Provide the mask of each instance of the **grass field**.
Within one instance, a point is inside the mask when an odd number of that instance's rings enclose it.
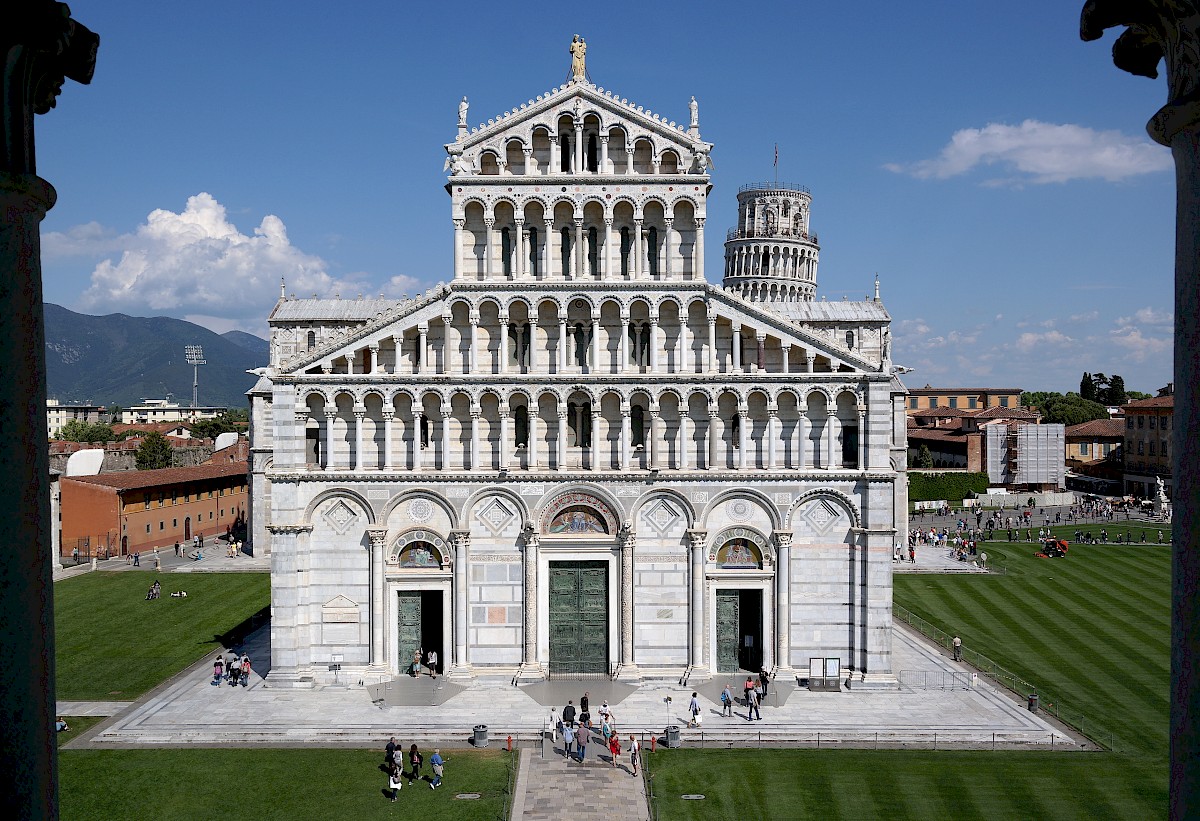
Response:
[[[1004,576],[906,574],[895,576],[895,601],[946,631],[959,634],[965,644],[1036,684],[1043,693],[1065,700],[1086,715],[1092,729],[1112,733],[1116,753],[715,750],[661,751],[651,756],[657,807],[662,819],[932,819],[1150,819],[1167,815],[1167,737],[1169,661],[1170,555],[1167,546],[1072,545],[1067,559],[1035,559],[1036,544],[993,542],[985,546],[993,565],[1007,568]],[[680,801],[685,793],[705,793],[705,801]],[[1059,530],[1072,538],[1074,525]]]
[[[386,777],[379,768],[383,750],[276,749],[172,749],[59,752],[61,817],[67,821],[112,821],[116,819],[194,819],[221,818],[293,821],[333,818],[450,819],[465,821],[491,821],[500,817],[508,802],[509,758],[504,751],[449,750],[444,785],[432,791],[426,782],[403,787],[394,805],[385,797]],[[458,793],[479,793],[478,800],[456,800]]]
[[[93,572],[55,584],[55,623],[57,698],[61,700],[133,700],[219,647],[220,639],[270,603],[268,573],[193,574],[159,577],[189,592],[187,599],[171,599],[165,586],[160,599],[145,601],[146,592],[154,577],[151,573]]]

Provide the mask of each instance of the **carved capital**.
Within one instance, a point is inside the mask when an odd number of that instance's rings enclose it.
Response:
[[[460,230],[464,228],[466,220],[457,218],[452,220],[455,229]]]
[[[793,537],[793,533],[784,531],[777,531],[773,534],[778,548],[783,549],[790,548]]]
[[[385,543],[388,530],[386,526],[381,527],[368,527],[366,531],[370,541],[372,548],[378,548],[382,549]]]
[[[1117,68],[1139,76],[1157,78],[1159,60],[1164,61],[1167,73],[1168,101],[1148,122],[1147,131],[1154,140],[1168,146],[1177,134],[1200,123],[1200,7],[1195,0],[1143,0],[1135,3],[1128,0],[1087,0],[1081,13],[1080,36],[1085,42],[1100,39],[1107,28],[1127,27],[1113,45],[1113,61]]]
[[[687,534],[689,541],[689,547],[693,550],[703,550],[705,546],[707,538],[707,530],[688,530]]]

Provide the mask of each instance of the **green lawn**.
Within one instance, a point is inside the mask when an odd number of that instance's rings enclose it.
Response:
[[[112,821],[116,819],[181,819],[224,818],[293,821],[329,818],[453,819],[457,821],[489,821],[500,818],[508,801],[509,756],[503,751],[449,750],[444,785],[432,791],[426,782],[403,787],[394,805],[385,797],[386,777],[379,768],[383,751],[312,749],[249,749],[62,750],[59,756],[61,817],[66,821]],[[479,800],[458,800],[456,793],[480,793]]]
[[[1036,544],[993,542],[986,546],[991,565],[1008,569],[1004,576],[899,574],[895,577],[895,601],[947,632],[959,634],[967,645],[1037,685],[1044,701],[1060,698],[1087,716],[1089,730],[1111,732],[1117,753],[752,750],[667,750],[651,755],[657,806],[663,819],[934,819],[1148,819],[1166,816],[1170,590],[1170,552],[1165,546],[1072,545],[1066,559],[1035,559]],[[682,801],[680,794],[705,793],[705,801]],[[1057,529],[1071,540],[1074,525]]]
[[[222,638],[269,604],[269,573],[234,573],[171,575],[158,576],[164,585],[161,599],[145,601],[146,592],[155,577],[152,573],[115,572],[93,572],[55,584],[55,624],[57,699],[62,700],[134,700],[218,647]],[[178,588],[188,591],[187,599],[171,599],[167,593]]]

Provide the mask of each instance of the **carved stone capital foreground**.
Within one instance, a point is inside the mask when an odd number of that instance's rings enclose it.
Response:
[[[1168,147],[1179,132],[1200,122],[1200,4],[1195,0],[1087,0],[1081,14],[1080,36],[1084,41],[1093,41],[1102,37],[1106,29],[1119,26],[1127,27],[1113,45],[1113,61],[1118,68],[1136,75],[1157,79],[1159,61],[1165,61],[1169,101],[1148,122],[1147,131],[1154,140]]]

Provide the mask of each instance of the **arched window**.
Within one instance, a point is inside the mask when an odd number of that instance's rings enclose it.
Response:
[[[652,278],[658,276],[659,233],[656,227],[650,226],[648,233],[648,253],[649,273]]]
[[[845,333],[846,348],[853,350],[855,346],[855,336],[853,331],[849,330]]]
[[[593,278],[599,278],[598,262],[599,254],[597,228],[593,226],[588,228],[587,234],[588,238],[588,254],[589,272]]]
[[[573,334],[574,338],[574,364],[581,368],[585,367],[587,363],[589,344],[588,333],[582,323],[576,323]]]
[[[307,346],[309,351],[313,350],[316,346],[316,336],[315,331],[309,331],[307,334]]]
[[[598,142],[596,134],[592,133],[588,137],[586,155],[587,170],[594,173],[598,170]]]
[[[423,413],[418,417],[419,425],[419,432],[421,440],[421,444],[422,448],[428,448],[430,441],[430,426],[428,417]]]
[[[510,278],[512,275],[512,262],[513,246],[511,233],[508,227],[501,228],[501,245],[502,267],[505,278]]]
[[[569,173],[571,169],[572,150],[571,149],[571,138],[569,133],[564,131],[560,133],[559,137],[560,155],[560,170],[565,173]]]
[[[631,443],[632,446],[645,445],[645,438],[644,411],[641,406],[635,405],[631,407],[630,417]]]
[[[732,417],[731,431],[732,439],[732,444],[734,449],[739,449],[740,445],[741,415],[735,413]]]
[[[536,279],[539,275],[539,271],[538,267],[539,257],[537,243],[537,229],[529,228],[529,246],[528,250],[529,256],[529,269],[532,276]]]
[[[622,278],[629,276],[629,259],[631,244],[631,239],[629,227],[622,227],[620,230],[620,265]]]
[[[571,267],[570,263],[571,253],[571,241],[570,230],[565,227],[560,230],[561,242],[561,251],[562,273],[564,278],[570,278],[571,274]]]
[[[528,412],[526,406],[518,406],[513,413],[514,421],[514,443],[517,448],[527,448],[529,444],[529,435]]]
[[[782,217],[786,219],[790,214],[790,204],[787,200],[782,205]]]

